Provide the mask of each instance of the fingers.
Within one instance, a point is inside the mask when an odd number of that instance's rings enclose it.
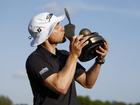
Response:
[[[73,39],[73,43],[77,44],[77,46],[83,48],[87,43],[88,45],[88,41],[85,41],[91,36],[85,36],[81,35],[79,36],[74,36]]]
[[[100,46],[98,48],[99,51],[104,52],[106,51],[106,49]]]
[[[100,45],[99,47],[96,51],[99,55],[101,57],[105,57],[107,55],[108,49],[108,43],[106,42],[105,41],[102,47]]]
[[[73,45],[75,41],[77,36],[74,36],[73,35],[71,44]]]
[[[80,41],[80,43],[81,45],[86,42],[86,39],[87,41],[90,36],[87,36],[83,37]]]
[[[76,37],[76,41],[79,41],[83,39],[83,35],[78,36]]]
[[[107,42],[104,42],[104,49],[107,50],[108,50],[109,47]]]
[[[88,44],[90,42],[88,40],[90,36],[87,36],[85,37],[80,41],[81,47],[82,48]]]
[[[81,48],[82,48],[88,44],[90,42],[88,41],[85,42],[81,44]]]
[[[100,55],[101,58],[106,56],[106,52],[102,52],[98,50],[95,51]]]
[[[74,35],[76,36],[73,36],[72,40],[73,42],[77,42],[83,38],[83,35],[78,36]]]

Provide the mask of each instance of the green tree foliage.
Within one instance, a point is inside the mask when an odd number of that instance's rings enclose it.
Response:
[[[7,97],[3,96],[0,96],[0,105],[13,105],[12,101]]]
[[[92,105],[104,105],[104,102],[103,102],[99,100],[95,100],[95,102],[94,100]]]
[[[78,99],[81,104],[82,105],[92,105],[92,102],[88,96],[84,97],[82,96],[78,96]]]
[[[114,102],[107,101],[93,100],[95,101],[91,100],[88,96],[83,97],[85,96],[78,96],[78,100],[81,104],[82,105],[140,105],[140,103],[133,104],[131,103],[128,104],[124,102],[112,101]]]
[[[140,103],[136,103],[135,105],[140,105]]]
[[[113,101],[112,104],[113,105],[128,105],[126,103],[122,102]]]

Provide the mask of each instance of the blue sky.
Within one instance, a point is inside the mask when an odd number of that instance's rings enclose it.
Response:
[[[140,46],[139,48],[140,40],[140,29],[139,31],[140,23],[140,0],[88,0],[84,1],[80,0],[68,0],[70,1],[62,0],[26,0],[22,1],[18,0],[0,0],[0,34],[1,38],[0,45],[1,52],[0,59],[0,94],[8,96],[16,103],[27,103],[31,105],[32,101],[32,94],[25,70],[25,61],[28,56],[35,48],[30,47],[30,41],[28,38],[29,34],[27,30],[28,23],[32,16],[36,15],[38,13],[46,11],[52,12],[57,15],[60,15],[64,13],[63,9],[66,7],[68,9],[71,16],[72,23],[76,24],[76,32],[77,36],[81,29],[85,27],[98,32],[102,35],[108,40],[110,49],[107,57],[106,58],[106,63],[102,67],[101,72],[94,88],[90,90],[85,89],[77,84],[77,89],[78,95],[90,96],[91,99],[96,99],[113,101],[114,100],[119,101],[123,101],[129,103],[133,103],[140,102],[140,65],[139,57],[140,51]],[[88,68],[94,63],[94,59],[90,61],[82,64],[87,68]],[[57,47],[61,48],[68,50],[69,41]],[[62,25],[67,24],[67,18],[62,23]]]

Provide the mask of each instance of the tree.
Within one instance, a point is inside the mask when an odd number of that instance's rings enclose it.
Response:
[[[4,96],[0,96],[0,105],[12,105],[13,103],[9,98]]]
[[[113,101],[112,104],[113,105],[128,105],[126,103],[122,102]]]
[[[82,105],[93,105],[92,102],[88,96],[84,97],[85,96],[78,96],[78,100],[81,104]]]
[[[112,105],[111,102],[107,101],[106,102],[105,100],[104,105]]]
[[[104,105],[104,102],[103,102],[99,100],[95,100],[95,102],[94,100],[92,105]]]
[[[135,105],[140,105],[140,103],[136,103]]]

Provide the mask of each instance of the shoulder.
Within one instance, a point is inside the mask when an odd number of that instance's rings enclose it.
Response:
[[[38,51],[35,51],[31,53],[27,58],[26,63],[26,68],[27,66],[31,66],[39,64],[41,64],[39,63],[43,61],[42,58],[39,53],[36,52]]]
[[[40,57],[38,53],[35,51],[33,52],[27,57],[27,61],[29,61],[37,59]]]

